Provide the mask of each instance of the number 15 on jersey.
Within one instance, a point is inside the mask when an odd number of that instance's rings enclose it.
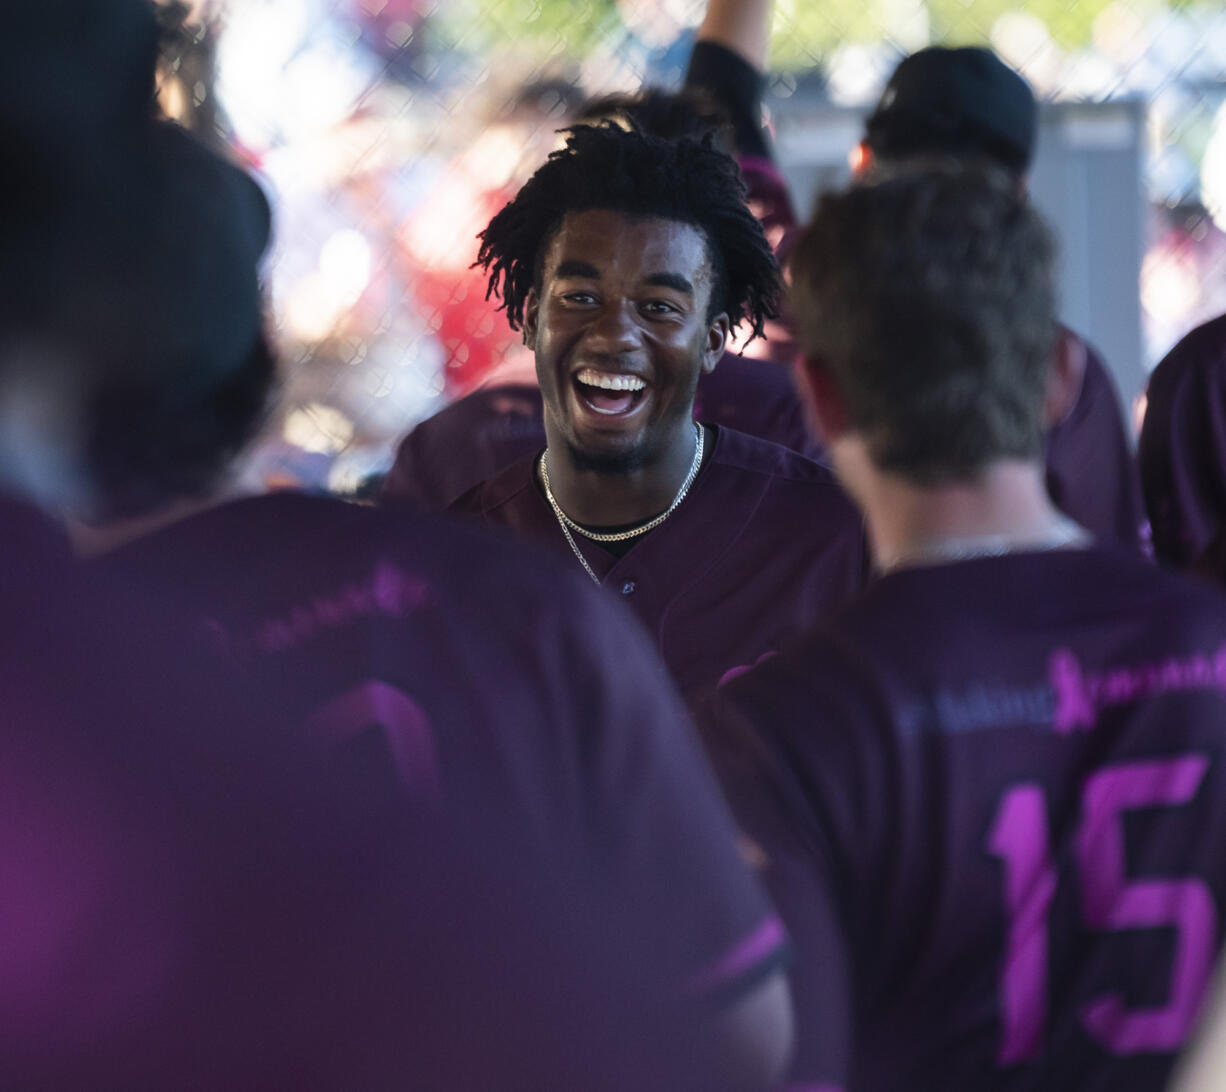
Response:
[[[1106,932],[1165,928],[1176,931],[1166,1004],[1158,1007],[1130,1008],[1119,994],[1105,990],[1083,1007],[1079,1016],[1086,1033],[1105,1049],[1119,1055],[1178,1050],[1191,1033],[1212,968],[1216,944],[1217,909],[1209,887],[1200,877],[1127,878],[1124,816],[1129,810],[1173,808],[1190,803],[1200,787],[1210,763],[1207,755],[1185,754],[1174,757],[1116,764],[1098,770],[1087,779],[1081,791],[1081,811],[1073,849],[1080,915],[1087,930]],[[1030,1061],[1041,1053],[1047,1020],[1050,910],[1057,889],[1045,793],[1037,783],[1027,782],[1010,787],[1002,796],[988,835],[988,851],[1003,862],[1007,937],[998,985],[1003,1027],[997,1060],[1004,1066]]]

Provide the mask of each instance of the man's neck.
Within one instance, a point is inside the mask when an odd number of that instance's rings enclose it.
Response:
[[[1054,507],[1047,494],[1041,465],[1017,460],[1001,460],[973,480],[938,486],[918,486],[889,473],[873,472],[857,491],[865,513],[875,558],[880,568],[887,569],[906,564],[909,560],[939,554],[943,547],[965,544],[968,553],[973,553],[975,541],[983,541],[986,552],[1052,547],[1076,536],[1068,520]],[[989,541],[997,549],[990,551],[986,548]]]
[[[548,468],[551,490],[557,502],[571,519],[590,528],[628,526],[646,521],[664,511],[673,503],[693,464],[696,438],[695,428],[686,421],[678,430],[677,436],[662,456],[635,469],[616,473],[594,470],[578,465],[565,442],[551,442],[547,450]]]

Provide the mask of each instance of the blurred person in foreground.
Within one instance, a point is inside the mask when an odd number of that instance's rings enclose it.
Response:
[[[630,621],[570,572],[471,527],[292,494],[235,498],[227,485],[237,455],[264,417],[277,369],[263,330],[257,266],[269,232],[269,209],[254,182],[171,124],[153,124],[128,170],[141,215],[129,224],[108,310],[69,316],[47,335],[72,343],[78,370],[98,388],[82,412],[82,490],[63,500],[70,533],[90,572],[194,620],[232,660],[236,674],[293,727],[304,753],[322,754],[339,791],[338,808],[371,814],[350,849],[357,870],[373,856],[373,869],[340,888],[346,901],[331,948],[301,950],[302,965],[326,964],[316,986],[304,985],[303,1010],[286,1014],[287,1035],[326,1025],[333,1050],[309,1087],[488,1087],[500,1080],[532,1088],[764,1088],[785,1061],[789,1041],[789,1004],[779,965],[786,945],[780,923],[736,855],[730,818],[660,665]],[[405,907],[406,887],[386,880],[385,871],[427,890]]]
[[[471,840],[462,829],[390,807],[382,794],[333,776],[291,732],[277,707],[239,679],[178,613],[75,566],[31,508],[7,496],[0,503],[6,534],[0,549],[0,699],[5,709],[0,745],[0,1087],[45,1092],[151,1092],[155,1090],[402,1089],[408,1073],[479,1089],[504,1072],[550,1072],[543,1060],[526,1067],[519,1051],[568,1053],[536,1030],[536,1020],[565,1015],[540,1006],[539,967],[563,975],[603,974],[602,961],[565,935],[541,935],[549,919],[524,903],[521,884],[536,878],[530,860],[517,875],[489,856],[516,848]],[[517,994],[522,1006],[495,1022],[478,996],[466,1014],[487,1034],[480,1056],[440,1002],[478,987]],[[498,899],[504,910],[496,936],[478,922],[481,897]],[[5,357],[0,400],[20,371]]]
[[[287,1023],[301,1015],[310,977],[286,958],[287,946],[308,951],[312,931],[303,907],[337,909],[315,876],[328,872],[331,848],[344,822],[318,823],[324,812],[301,754],[285,746],[275,714],[238,688],[178,618],[73,569],[66,551],[32,509],[7,496],[0,503],[6,534],[0,548],[0,698],[5,711],[0,738],[0,1079],[4,1088],[48,1090],[202,1088],[224,1074],[224,1088],[255,1088],[226,1065],[249,1052],[251,1073],[262,1073],[266,1058],[294,1066],[307,1042],[288,1045],[258,1012],[278,1000]],[[1,357],[0,400],[15,379],[11,360]],[[249,1037],[256,1026],[272,1033]]]
[[[1172,348],[1150,375],[1146,396],[1146,409],[1138,451],[1142,487],[1153,535],[1154,553],[1159,560],[1182,570],[1200,572],[1220,582],[1226,582],[1226,316],[1220,316],[1192,330]]]
[[[403,1027],[394,1038],[373,1031],[388,1004],[410,1023],[412,996],[369,973],[391,966],[424,993],[447,982],[419,952],[439,951],[446,936],[405,878],[447,839],[440,829],[426,841],[371,808],[371,794],[338,794],[270,703],[240,681],[197,631],[197,622],[72,563],[63,533],[31,505],[77,502],[86,494],[78,460],[88,408],[102,387],[127,373],[120,361],[108,372],[93,338],[115,333],[109,318],[126,303],[144,209],[134,202],[134,163],[148,164],[144,147],[157,37],[151,8],[140,0],[42,0],[9,5],[0,71],[0,143],[6,164],[0,238],[0,512],[5,531],[0,554],[0,887],[0,1087],[36,1090],[242,1089],[380,1087],[371,1058],[405,1060]],[[447,868],[458,884],[475,858],[458,852]],[[532,937],[510,914],[499,943]],[[496,872],[485,889],[502,894]],[[224,292],[208,301],[224,311]]]
[[[856,177],[869,177],[881,165],[897,168],[912,159],[944,155],[971,162],[987,162],[1009,172],[1024,190],[1036,147],[1038,107],[1028,83],[987,49],[930,47],[905,58],[895,70],[866,126],[865,135],[856,152]],[[1144,536],[1144,515],[1134,459],[1118,396],[1106,367],[1094,348],[1073,332],[1058,323],[1044,413],[1047,487],[1057,507],[1093,534],[1138,547]]]
[[[51,1092],[327,1090],[429,1088],[765,1088],[766,1080],[701,1072],[722,1018],[718,996],[696,1005],[701,1031],[650,992],[665,985],[636,959],[659,954],[635,948],[636,925],[577,869],[560,876],[533,849],[539,835],[521,814],[483,814],[495,802],[451,797],[468,812],[404,808],[373,765],[334,754],[321,763],[266,695],[239,680],[166,606],[142,603],[131,587],[72,566],[25,510],[5,498],[0,647],[0,879],[0,1087]],[[687,985],[700,995],[729,979],[717,969]]]
[[[778,246],[796,224],[787,187],[774,162],[762,121],[761,100],[772,0],[709,0],[680,93],[648,87],[636,94],[609,95],[590,100],[577,116],[581,124],[609,120],[671,140],[687,137],[698,140],[710,132],[720,147],[736,157],[747,187],[746,200],[774,246]],[[483,385],[414,427],[401,443],[381,492],[384,503],[411,504],[423,510],[441,510],[476,484],[520,458],[541,450],[546,444],[541,391],[533,376],[501,369],[490,375]],[[694,419],[762,437],[809,456],[818,448],[809,430],[790,364],[794,345],[783,324],[770,320],[765,339],[725,350],[716,367],[700,376],[694,406]]]
[[[725,686],[704,724],[751,859],[756,860],[794,938],[799,1086],[856,1090],[1159,1090],[1192,1026],[1223,933],[1220,912],[1226,883],[1226,600],[1113,543],[1099,544],[1055,508],[1044,487],[1043,410],[1054,325],[1053,240],[1009,175],[966,166],[915,167],[824,198],[792,257],[794,305],[814,406],[840,478],[865,513],[880,578],[830,626]]]
[[[647,627],[684,698],[692,702],[715,687],[722,677],[777,650],[795,633],[846,603],[865,577],[861,521],[827,469],[781,446],[726,428],[695,423],[692,412],[699,377],[716,366],[733,331],[744,323],[756,335],[773,312],[780,289],[777,264],[760,226],[745,205],[736,163],[706,139],[671,141],[605,123],[572,128],[565,147],[550,158],[483,232],[480,258],[513,326],[533,350],[545,408],[546,449],[521,459],[466,493],[453,508],[569,553],[573,571],[621,595]]]

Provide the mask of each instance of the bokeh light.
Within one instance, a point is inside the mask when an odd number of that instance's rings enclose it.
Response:
[[[279,451],[294,436],[310,442],[312,456],[365,467],[425,414],[493,374],[524,366],[524,351],[472,270],[478,231],[558,142],[557,130],[584,95],[680,81],[704,0],[201,0],[191,6],[203,26],[192,48],[215,48],[215,58],[163,80],[163,102],[187,123],[216,124],[263,176],[276,208],[277,230],[268,272],[271,306],[285,364],[285,404],[268,442]],[[836,159],[840,178],[854,153],[853,120],[833,121],[833,108],[861,111],[872,106],[901,55],[930,43],[990,45],[1025,75],[1042,98],[1064,102],[1140,98],[1150,105],[1142,183],[1151,235],[1138,283],[1148,366],[1183,326],[1225,309],[1226,131],[1226,9],[1216,2],[1153,0],[880,0],[852,6],[828,0],[775,0],[767,110],[780,122],[780,154]],[[352,427],[318,431],[319,407],[330,407]],[[201,101],[198,72],[215,74]],[[1203,206],[1206,230],[1187,229]]]

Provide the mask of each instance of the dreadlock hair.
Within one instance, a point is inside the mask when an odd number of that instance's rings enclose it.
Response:
[[[727,112],[713,97],[701,89],[689,88],[673,91],[647,86],[634,93],[615,93],[589,99],[577,115],[577,124],[591,125],[607,120],[626,128],[633,128],[670,140],[686,138],[699,141],[708,133],[712,134],[717,148],[732,155],[734,146],[733,123]]]
[[[671,141],[640,131],[631,120],[629,129],[612,123],[569,128],[565,147],[553,153],[479,236],[481,245],[476,264],[490,274],[486,298],[500,297],[512,329],[521,329],[528,292],[541,286],[545,249],[567,213],[597,209],[614,211],[633,217],[656,217],[692,225],[704,235],[714,274],[707,319],[726,312],[732,329],[747,320],[754,337],[763,336],[765,321],[776,316],[782,289],[778,264],[759,224],[745,204],[745,189],[735,160],[717,149],[710,134],[699,141],[685,138]]]

